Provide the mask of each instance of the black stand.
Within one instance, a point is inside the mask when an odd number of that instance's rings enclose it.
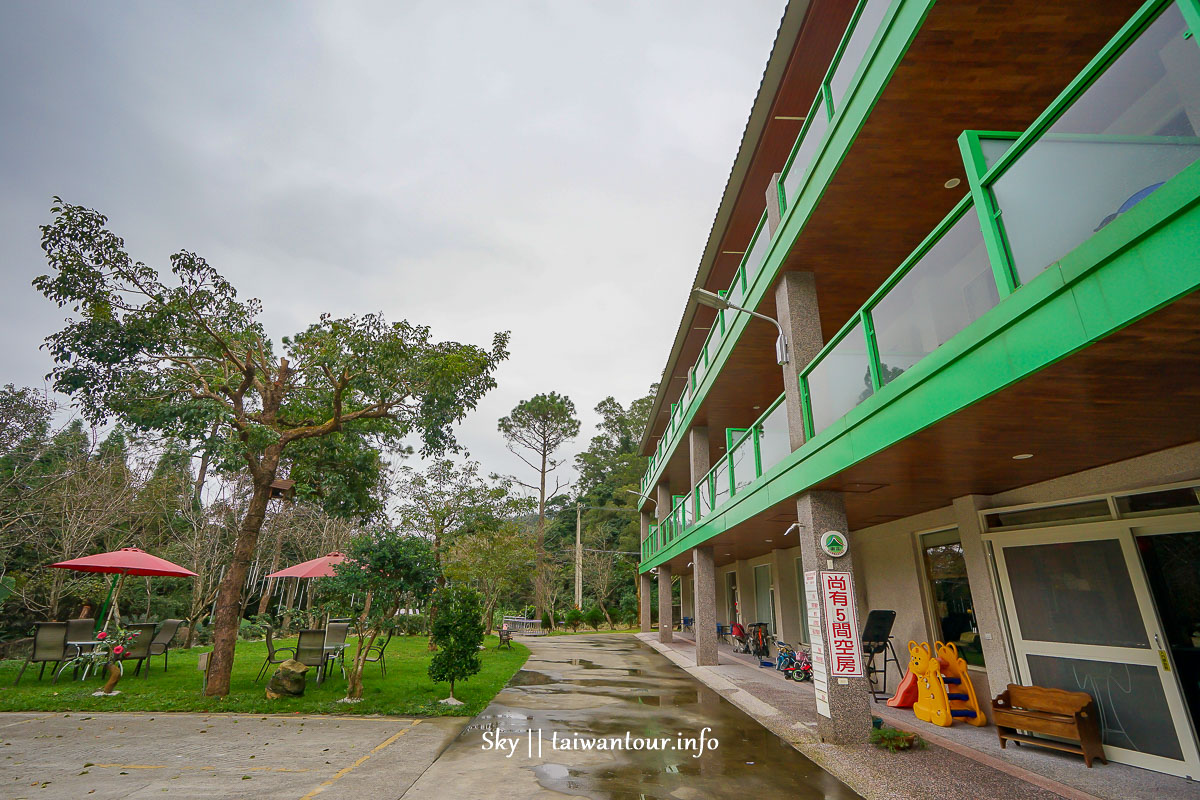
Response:
[[[863,652],[868,658],[866,674],[871,688],[871,692],[874,702],[878,702],[881,696],[886,699],[890,697],[887,687],[887,667],[889,662],[895,664],[898,672],[901,672],[900,664],[891,641],[893,637],[889,636],[886,640],[879,642],[863,642]],[[881,653],[883,654],[883,664],[879,667],[875,667],[875,656]],[[877,686],[876,675],[882,675],[881,686]]]

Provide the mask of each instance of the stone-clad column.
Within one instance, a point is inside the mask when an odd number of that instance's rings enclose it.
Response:
[[[796,499],[802,551],[802,559],[805,572],[831,570],[853,572],[853,553],[849,552],[835,560],[826,556],[820,548],[820,538],[827,530],[840,531],[844,536],[847,532],[844,504],[840,492],[811,491],[803,493]],[[864,677],[826,678],[828,702],[830,717],[818,714],[817,734],[822,741],[838,744],[854,744],[867,741],[871,727],[871,717],[869,707],[869,685]],[[820,630],[828,631],[824,606],[820,604]],[[826,637],[825,650],[826,671],[832,657]],[[861,621],[857,633],[861,633]],[[814,672],[819,667],[814,663]]]
[[[707,427],[699,426],[689,429],[688,434],[690,477],[691,481],[690,486],[693,490],[696,485],[707,473],[711,467],[709,448],[709,440]]]
[[[695,612],[694,627],[696,646],[696,666],[715,666],[718,662],[718,655],[716,625],[716,588],[714,550],[712,546],[700,546],[692,550],[694,590],[693,589]]]
[[[659,641],[665,643],[673,642],[672,572],[670,563],[664,563],[657,567],[658,584],[659,620]]]
[[[821,350],[823,343],[814,274],[805,272],[786,272],[780,278],[776,287],[776,299],[778,319],[788,338],[790,363],[783,367],[783,372],[791,445],[793,450],[798,449],[805,441],[799,380],[799,373]]]
[[[815,278],[812,273],[788,272],[781,276],[776,287],[777,316],[788,337],[790,348],[790,363],[783,368],[790,440],[793,451],[806,442],[798,374],[820,351],[823,345]],[[854,573],[853,554],[849,553],[835,560],[826,556],[820,548],[820,539],[826,531],[838,531],[848,540],[848,529],[843,498],[839,492],[809,491],[797,495],[797,518],[800,525],[798,536],[804,572],[833,570]],[[830,717],[818,714],[818,735],[823,741],[842,744],[854,744],[866,741],[870,733],[869,688],[866,677],[830,678],[826,675],[826,687]],[[819,626],[822,632],[827,630],[823,602],[819,611]],[[831,656],[826,642],[826,665]]]
[[[656,502],[655,509],[655,517],[659,522],[670,515],[672,508],[672,497],[670,484],[665,482],[657,484],[655,498]]]

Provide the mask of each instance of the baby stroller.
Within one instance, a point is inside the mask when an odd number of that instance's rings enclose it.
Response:
[[[737,622],[733,622],[730,627],[730,635],[733,640],[733,648],[735,653],[750,653],[749,639],[743,626]]]

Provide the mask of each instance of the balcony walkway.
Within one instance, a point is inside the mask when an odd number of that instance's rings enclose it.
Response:
[[[1074,800],[1167,800],[1197,797],[1200,783],[1120,764],[1101,765],[1087,770],[1081,758],[1043,748],[1029,747],[999,749],[994,727],[953,726],[947,730],[918,721],[909,709],[888,709],[882,700],[872,705],[872,712],[894,727],[919,733],[929,744],[928,750],[891,754],[867,745],[843,747],[820,743],[815,736],[817,714],[812,684],[787,682],[778,671],[757,667],[753,657],[733,653],[731,646],[720,643],[718,667],[695,667],[694,641],[677,631],[672,644],[659,643],[657,631],[637,636],[796,748],[867,798],[938,798],[942,800],[993,798],[1067,798]]]

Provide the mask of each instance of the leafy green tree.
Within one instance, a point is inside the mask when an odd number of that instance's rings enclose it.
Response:
[[[454,684],[478,673],[482,666],[479,657],[479,649],[483,642],[484,633],[481,618],[481,604],[478,592],[468,586],[452,585],[437,592],[440,596],[437,600],[439,613],[432,623],[432,638],[438,649],[432,659],[428,669],[428,676],[435,682],[450,682],[450,696],[445,702],[456,705],[462,704],[454,698]]]
[[[605,621],[605,612],[597,605],[593,605],[587,609],[584,615],[584,621],[594,630],[598,630],[600,625]]]
[[[447,565],[446,574],[451,580],[468,583],[480,592],[483,606],[482,616],[486,633],[491,633],[496,607],[502,598],[513,595],[527,584],[534,565],[534,552],[527,536],[516,522],[509,521],[494,531],[485,530],[470,534],[458,540],[451,550]]]
[[[561,446],[579,434],[580,424],[574,404],[568,397],[552,392],[519,402],[509,415],[499,419],[498,428],[505,439],[507,449],[538,473],[538,482],[534,484],[516,480],[519,484],[538,493],[536,540],[537,564],[534,579],[535,606],[538,614],[552,609],[549,584],[551,578],[546,559],[545,539],[547,498],[556,495],[563,485],[556,477],[553,489],[547,490],[548,476],[562,464],[553,457]]]
[[[435,455],[455,446],[452,428],[495,383],[493,372],[507,354],[507,334],[496,334],[491,350],[452,342],[433,342],[428,328],[403,322],[389,323],[380,315],[338,318],[325,315],[277,348],[260,323],[261,303],[238,298],[235,288],[200,256],[183,250],[171,257],[170,278],[127,255],[123,240],[109,230],[103,214],[55,199],[52,224],[42,226],[42,245],[52,271],[33,282],[48,299],[78,315],[46,340],[55,362],[54,389],[70,396],[88,419],[97,423],[114,417],[132,429],[206,444],[220,468],[249,474],[252,492],[216,602],[213,651],[206,691],[210,695],[227,695],[241,610],[241,595],[276,477],[289,445],[345,431],[364,433],[379,447],[400,447],[407,436],[419,436],[422,455]]]
[[[435,585],[436,568],[429,543],[420,537],[400,535],[392,531],[378,530],[355,538],[348,547],[347,560],[335,566],[335,576],[317,579],[319,593],[328,599],[328,609],[350,614],[357,619],[358,648],[349,671],[346,700],[360,700],[363,693],[362,675],[368,653],[379,637],[392,625],[398,610],[403,607],[417,607],[425,604]]]
[[[573,632],[577,632],[581,624],[583,624],[584,620],[582,612],[577,608],[572,608],[565,614],[565,623]]]

